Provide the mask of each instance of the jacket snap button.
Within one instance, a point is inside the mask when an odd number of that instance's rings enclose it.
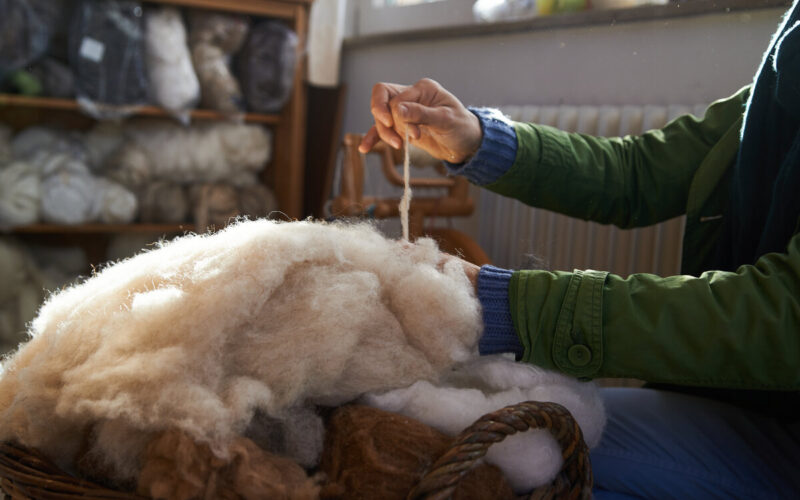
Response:
[[[573,346],[569,348],[568,353],[568,358],[571,364],[575,366],[580,367],[584,366],[590,363],[591,359],[591,351],[587,346],[578,344]]]

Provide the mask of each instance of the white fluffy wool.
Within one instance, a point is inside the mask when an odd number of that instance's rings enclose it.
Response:
[[[17,161],[4,167],[0,166],[0,228],[5,228],[36,223],[39,218],[41,195],[41,182],[37,169],[27,162]]]
[[[95,215],[95,199],[97,187],[96,179],[87,172],[83,173],[68,171],[61,171],[45,177],[42,182],[42,191],[41,210],[42,218],[45,222],[59,224],[82,224],[93,220]]]
[[[458,434],[483,415],[507,406],[528,400],[561,404],[569,410],[580,426],[586,443],[591,448],[599,442],[605,423],[605,412],[596,387],[593,383],[583,382],[530,365],[515,362],[500,356],[489,356],[462,364],[438,385],[426,381],[419,381],[409,387],[378,394],[365,395],[364,400],[366,404],[414,418],[452,436]],[[535,430],[513,435],[489,448],[485,460],[500,467],[516,492],[523,493],[550,482],[559,471],[563,463],[560,447],[550,433],[544,430]]]
[[[130,191],[119,184],[110,180],[103,178],[96,178],[96,188],[92,210],[94,219],[106,224],[127,224],[132,222],[135,218],[137,214],[138,202],[136,196]]]
[[[198,79],[193,67],[186,39],[186,32],[180,10],[174,7],[164,7],[162,8],[147,8],[146,13],[145,54],[150,86],[155,102],[162,107],[174,113],[186,123],[188,122],[188,112],[200,99],[200,88]]]
[[[96,437],[94,453],[105,460],[117,478],[134,478],[138,471],[137,456],[153,432],[175,428],[212,447],[221,458],[236,434],[244,432],[256,408],[274,416],[301,402],[339,404],[366,392],[404,386],[420,379],[433,379],[454,363],[473,357],[481,326],[478,302],[460,264],[451,260],[441,265],[441,254],[430,239],[409,247],[386,239],[370,226],[348,226],[306,222],[280,223],[258,220],[238,223],[211,235],[184,237],[106,268],[83,283],[52,295],[31,325],[32,339],[0,367],[0,440],[17,439],[68,466],[91,423]]]
[[[184,183],[226,181],[243,173],[255,173],[264,168],[271,156],[271,134],[261,126],[222,122],[198,123],[186,128],[174,122],[159,120],[140,120],[124,126],[125,144],[118,152],[107,159],[107,168],[115,173],[109,175],[129,187],[141,187],[146,179],[158,179]],[[125,178],[133,178],[136,182],[125,182]]]

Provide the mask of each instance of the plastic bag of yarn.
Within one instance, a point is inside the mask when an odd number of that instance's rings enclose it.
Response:
[[[290,97],[296,64],[298,40],[296,34],[283,23],[271,20],[262,22],[253,27],[243,49],[237,59],[237,67],[244,96],[250,110],[265,113],[279,112]]]
[[[192,64],[191,55],[188,49],[186,31],[180,10],[173,7],[147,8],[145,16],[145,39],[146,61],[151,93],[156,104],[169,111],[184,123],[189,123],[189,110],[196,105],[200,97],[200,85]]]
[[[48,18],[37,9],[39,3],[28,0],[0,0],[0,55],[0,81],[4,80],[8,74],[24,67],[41,57],[47,50],[51,34],[51,29]]]
[[[76,76],[76,91],[79,103],[86,112],[98,119],[111,119],[123,117],[138,107],[147,103],[148,93],[148,82],[145,64],[143,10],[141,3],[137,1],[121,0],[98,1],[94,0],[81,0],[77,5],[73,14],[71,29],[69,36],[69,62]]]

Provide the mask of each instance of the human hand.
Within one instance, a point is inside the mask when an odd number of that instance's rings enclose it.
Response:
[[[478,266],[459,257],[443,252],[441,255],[438,266],[441,270],[446,264],[454,261],[463,268],[464,272],[471,284],[474,291],[477,295],[477,285],[479,272],[481,268]]]
[[[479,148],[482,140],[482,131],[478,118],[471,112],[452,94],[435,81],[425,78],[410,86],[387,83],[378,83],[373,88],[371,100],[371,110],[375,123],[366,134],[359,147],[359,152],[366,153],[381,139],[396,149],[401,149],[407,127],[410,141],[436,158],[454,163],[461,163],[469,159]]]

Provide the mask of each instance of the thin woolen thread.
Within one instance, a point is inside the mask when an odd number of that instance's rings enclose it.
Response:
[[[409,149],[410,149],[408,128],[407,126],[405,132],[404,155],[403,175],[404,183],[404,192],[399,204],[399,210],[401,219],[402,233],[404,241],[409,241],[409,213],[410,203],[412,195],[410,185],[410,174],[409,170],[410,162],[410,156]]]

